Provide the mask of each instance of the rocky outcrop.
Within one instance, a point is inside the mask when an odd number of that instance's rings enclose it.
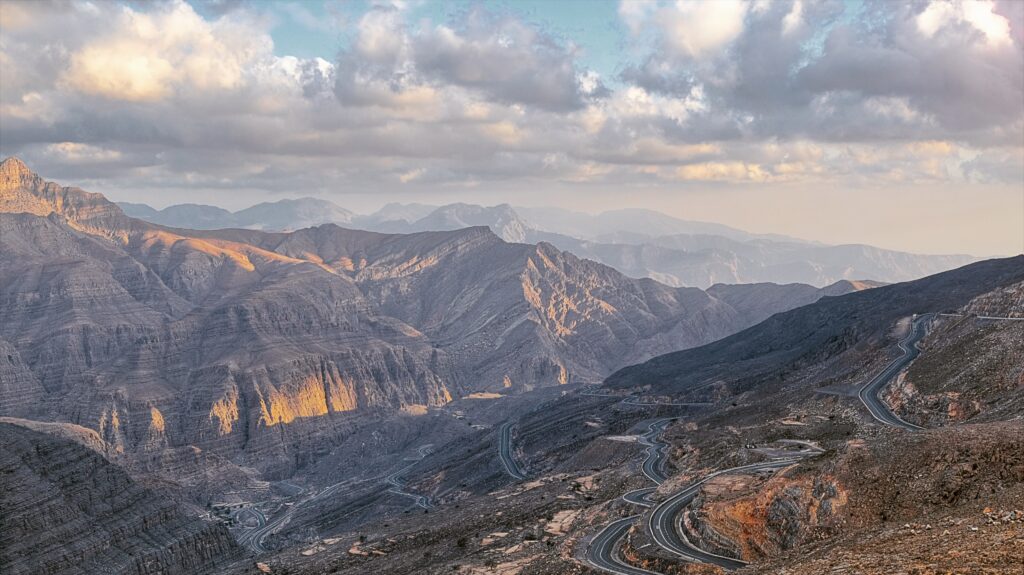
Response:
[[[847,492],[834,477],[828,475],[793,477],[782,474],[761,483],[746,477],[721,477],[713,480],[693,503],[693,510],[686,514],[685,523],[695,542],[703,548],[724,555],[739,556],[747,560],[776,556],[783,552],[834,534],[842,521],[848,498]]]
[[[970,302],[962,309],[964,313],[982,316],[1017,318],[1024,318],[1024,281],[1015,284],[1002,287],[977,297]]]
[[[885,399],[901,417],[927,427],[970,421],[986,421],[1011,418],[1024,410],[1024,365],[1019,359],[1024,356],[1024,321],[975,319],[970,313],[960,316],[937,317],[921,345],[923,352],[896,381],[885,390]],[[1004,289],[975,299],[967,309],[973,308],[979,300],[993,301],[1006,294]]]
[[[239,558],[241,554],[225,528],[188,515],[170,500],[133,482],[125,472],[96,453],[78,443],[9,423],[0,422],[0,535],[0,571],[14,575],[29,575],[108,573],[129,575],[214,573],[225,563]]]
[[[10,416],[19,416],[23,417],[37,415],[41,410],[46,391],[21,357],[17,349],[4,339],[0,338],[0,412]]]

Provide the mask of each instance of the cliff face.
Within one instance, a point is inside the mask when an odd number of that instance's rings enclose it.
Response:
[[[39,216],[46,216],[52,213],[63,214],[76,228],[106,235],[124,237],[132,221],[114,204],[100,194],[86,192],[78,188],[64,187],[52,182],[48,182],[33,172],[22,162],[15,158],[9,158],[0,163],[0,212],[15,213],[27,213]]]
[[[127,575],[212,573],[226,561],[239,558],[241,554],[225,528],[188,516],[170,500],[134,483],[125,472],[93,451],[75,442],[0,421],[0,550],[0,572],[16,575],[29,575],[106,573]]]
[[[286,233],[234,230],[198,231],[166,228],[129,218],[102,196],[45,181],[11,158],[0,166],[0,395],[0,415],[69,421],[96,430],[111,448],[143,462],[189,460],[181,448],[191,446],[269,471],[287,473],[294,464],[296,443],[316,435],[330,436],[356,414],[437,406],[473,391],[513,392],[538,386],[598,381],[617,367],[672,350],[696,346],[745,328],[758,317],[813,300],[819,292],[806,286],[780,286],[764,309],[741,309],[695,288],[671,288],[650,280],[638,280],[546,245],[507,244],[485,228],[393,235],[349,230],[329,225]],[[734,301],[744,301],[741,287],[729,291]]]
[[[329,418],[362,409],[398,409],[408,405],[441,405],[452,398],[448,387],[458,383],[447,356],[413,328],[392,318],[379,316],[351,280],[311,264],[241,246],[214,244],[152,230],[141,231],[124,243],[78,230],[58,215],[0,214],[0,350],[0,414],[71,421],[97,430],[108,443],[123,452],[192,445],[227,455],[249,452],[270,468],[289,460],[290,428],[305,423],[304,433],[331,425]]]

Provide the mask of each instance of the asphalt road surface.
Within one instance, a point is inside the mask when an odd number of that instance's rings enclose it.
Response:
[[[676,526],[676,518],[682,509],[691,502],[705,482],[719,475],[741,472],[776,469],[788,466],[798,461],[798,459],[784,459],[753,464],[726,469],[710,474],[655,506],[648,519],[648,529],[657,544],[667,551],[687,560],[714,564],[727,569],[735,569],[748,564],[740,560],[711,553],[703,550],[689,542]]]
[[[645,476],[655,483],[659,485],[668,479],[664,471],[666,457],[667,444],[661,442],[656,439],[665,429],[673,418],[664,418],[655,421],[650,424],[647,432],[640,437],[640,442],[647,447],[645,459],[642,466],[642,470]]]
[[[920,426],[907,422],[895,415],[879,397],[881,390],[921,353],[916,344],[923,338],[927,331],[927,325],[931,318],[931,313],[915,317],[912,321],[912,327],[909,334],[898,344],[903,354],[891,363],[860,389],[858,396],[867,408],[874,419],[884,424],[911,430],[921,430]]]
[[[635,567],[624,562],[618,553],[622,538],[628,529],[640,516],[636,515],[615,521],[605,527],[591,542],[586,551],[586,560],[591,566],[616,575],[661,575],[655,572]],[[663,471],[667,445],[657,439],[674,418],[662,418],[650,423],[647,430],[640,438],[640,442],[647,447],[645,459],[642,465],[642,470],[645,476],[659,486],[666,478]],[[653,507],[656,503],[649,498],[657,487],[648,487],[631,491],[623,495],[622,499],[632,504],[645,508]]]
[[[656,490],[656,487],[647,487],[628,492],[622,496],[622,499],[630,503],[641,507],[648,508],[652,507],[656,503],[650,499],[650,495]]]
[[[408,464],[397,471],[386,476],[380,476],[361,481],[346,480],[332,485],[313,495],[286,508],[272,519],[268,519],[264,513],[255,507],[248,508],[241,510],[239,514],[247,512],[255,515],[258,526],[238,536],[238,543],[244,547],[249,547],[254,554],[261,554],[267,552],[264,542],[268,536],[286,524],[298,509],[327,498],[343,488],[378,480],[384,479],[384,485],[388,486],[390,492],[416,499],[416,504],[425,509],[432,507],[430,499],[424,496],[405,492],[402,475],[430,453],[432,446],[426,445],[417,449],[417,457]],[[380,485],[374,489],[380,490]]]
[[[526,475],[515,460],[512,453],[511,440],[511,434],[512,422],[507,422],[501,426],[499,434],[499,446],[498,453],[506,472],[516,480],[522,480],[526,479]]]
[[[385,482],[390,486],[388,492],[410,498],[414,500],[418,506],[424,509],[429,509],[433,507],[429,497],[412,493],[405,491],[404,473],[413,467],[420,461],[432,452],[433,445],[425,445],[417,449],[417,456],[409,460],[411,463],[386,477]]]
[[[619,548],[622,537],[634,522],[638,519],[640,515],[636,515],[618,520],[607,525],[593,540],[587,550],[586,555],[587,562],[597,568],[616,575],[661,575],[655,572],[635,567],[624,562],[619,555]]]

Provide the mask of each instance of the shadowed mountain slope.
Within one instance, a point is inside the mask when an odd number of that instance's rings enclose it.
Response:
[[[10,423],[0,422],[0,536],[0,572],[12,575],[42,575],[104,573],[123,575],[185,575],[219,572],[217,567],[242,555],[226,528],[187,515],[173,501],[136,483],[122,470],[93,451],[72,440],[53,436]]]
[[[615,369],[669,351],[702,345],[748,326],[759,318],[814,300],[821,291],[805,286],[748,286],[729,290],[735,306],[700,289],[670,287],[648,279],[631,279],[608,267],[541,244],[507,244],[485,227],[399,235],[345,229],[331,224],[286,233],[239,229],[198,231],[166,227],[130,218],[101,196],[43,181],[13,158],[0,166],[0,347],[7,350],[0,371],[12,375],[0,384],[0,415],[67,421],[93,429],[114,449],[147,455],[192,445],[219,455],[244,458],[266,472],[287,473],[296,466],[296,444],[343,432],[355,418],[402,410],[420,412],[476,391],[515,393],[541,386],[600,381]],[[760,291],[771,291],[762,308],[755,305]]]
[[[682,393],[713,378],[720,379],[752,380],[768,372],[777,372],[791,365],[812,363],[818,359],[835,354],[872,336],[886,332],[896,320],[909,315],[957,310],[979,295],[1024,280],[1024,255],[1011,258],[988,260],[918,280],[854,293],[839,297],[826,297],[813,304],[778,314],[753,327],[703,347],[669,354],[620,370],[609,377],[605,384],[610,387],[625,388],[649,384],[659,392]]]

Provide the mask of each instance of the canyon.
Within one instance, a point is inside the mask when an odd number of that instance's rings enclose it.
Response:
[[[116,573],[441,573],[531,575],[597,572],[588,550],[605,526],[635,516],[614,544],[616,562],[657,573],[809,573],[820,568],[879,574],[902,562],[927,562],[957,529],[989,525],[967,542],[957,566],[994,572],[1014,565],[1001,545],[1016,545],[1020,474],[1023,256],[981,262],[894,285],[865,276],[820,287],[796,283],[716,283],[703,289],[637,279],[543,240],[512,211],[462,206],[445,210],[391,206],[388,213],[413,215],[380,232],[317,221],[303,209],[283,212],[297,229],[186,229],[135,219],[100,195],[46,181],[15,158],[0,163],[0,424],[5,513],[0,567],[13,573],[88,573],[106,564]],[[893,361],[915,322],[927,323],[916,357],[879,392],[880,401],[909,427],[893,429],[873,419],[859,398],[864,385]],[[660,546],[648,523],[653,507],[689,492],[676,517],[691,546],[721,558],[693,563]],[[786,238],[738,237],[739,242],[790,242]]]
[[[202,475],[182,452],[194,447],[277,478],[294,472],[300,448],[344,434],[364,416],[434,409],[473,392],[516,393],[544,386],[599,382],[615,369],[672,350],[698,346],[750,326],[771,314],[865,286],[844,282],[824,290],[802,285],[729,286],[716,292],[633,279],[550,246],[506,243],[483,226],[452,231],[388,234],[345,229],[331,224],[289,232],[169,229],[129,217],[102,196],[44,181],[17,159],[0,164],[0,303],[3,382],[0,386],[0,415],[65,421],[95,429],[105,442],[141,465],[164,457],[183,462],[175,474]]]

